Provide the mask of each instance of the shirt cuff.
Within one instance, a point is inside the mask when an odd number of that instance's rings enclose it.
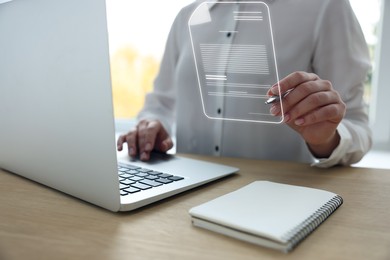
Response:
[[[348,149],[352,141],[352,137],[349,131],[346,126],[342,123],[341,122],[337,128],[337,131],[340,137],[340,143],[332,153],[329,158],[315,158],[315,162],[310,165],[321,168],[327,168],[340,164],[342,164],[342,160],[345,156]]]

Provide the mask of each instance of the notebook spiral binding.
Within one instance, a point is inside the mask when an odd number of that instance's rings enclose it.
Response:
[[[334,197],[326,203],[319,209],[305,220],[299,225],[284,235],[283,239],[289,242],[290,246],[287,251],[291,251],[294,248],[305,238],[312,232],[323,222],[343,203],[343,199],[338,195]]]

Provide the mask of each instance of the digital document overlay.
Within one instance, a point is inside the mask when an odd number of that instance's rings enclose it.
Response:
[[[273,116],[270,112],[270,104],[264,103],[269,97],[266,92],[279,81],[270,12],[267,4],[263,2],[231,1],[227,2],[219,1],[207,1],[202,3],[195,9],[188,22],[199,87],[204,113],[208,118],[215,119],[269,123],[283,123],[283,107],[282,100],[272,105],[279,105],[282,116]],[[281,95],[279,87],[279,97]]]

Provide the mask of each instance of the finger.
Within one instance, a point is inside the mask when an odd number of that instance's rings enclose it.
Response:
[[[327,93],[328,90],[331,89],[331,85],[323,84],[319,84],[318,81],[313,81],[304,83],[290,91],[284,96],[282,101],[278,101],[271,105],[270,109],[270,113],[275,116],[280,116],[282,113],[280,102],[282,102],[283,106],[283,113],[285,114],[292,113],[293,116],[297,117],[302,114],[301,110],[310,110],[314,108],[315,104],[321,104],[325,105],[327,99],[315,96],[317,92],[318,93]],[[305,107],[305,102],[309,102],[309,106]],[[320,99],[322,101],[317,103],[316,98]],[[295,113],[290,111],[293,109],[296,109]]]
[[[173,142],[172,140],[168,135],[164,140],[157,145],[156,149],[162,152],[167,152],[169,150],[173,147]]]
[[[137,155],[138,151],[137,138],[138,134],[137,130],[134,130],[130,132],[126,135],[126,141],[128,145],[128,153],[130,157],[134,157]]]
[[[153,150],[154,147],[159,134],[160,134],[161,128],[162,128],[160,123],[156,121],[149,121],[147,125],[144,137],[145,147],[145,151],[149,152]]]
[[[310,125],[326,121],[332,123],[337,124],[341,121],[344,116],[345,112],[345,106],[342,104],[336,104],[332,103],[334,104],[329,104],[312,111],[309,113],[299,118],[294,120],[294,124],[298,126]]]
[[[159,128],[155,121],[141,121],[138,126],[138,141],[141,159],[142,160],[149,160],[150,158],[150,153],[153,149],[158,131],[159,131]]]
[[[299,72],[294,72],[290,74],[281,80],[276,84],[272,86],[268,93],[270,95],[279,95],[280,93],[284,93],[289,90],[294,88],[306,82],[318,80],[319,78],[316,74],[312,73],[302,72],[304,71],[297,71]],[[280,87],[280,91],[279,93],[279,89]]]
[[[319,108],[332,104],[337,104],[342,102],[340,98],[336,92],[328,91],[321,91],[319,92],[315,92],[308,95],[295,104],[291,104],[291,100],[289,101],[290,105],[286,110],[286,113],[290,115],[290,120],[294,120],[307,114]],[[284,104],[285,108],[287,106]]]
[[[325,99],[319,102],[315,99],[317,98],[321,100],[323,98],[315,96],[316,93],[332,93],[330,92],[338,93],[333,90],[332,85],[329,81],[323,80],[318,80],[314,81],[311,81],[303,83],[297,86],[291,91],[290,91],[288,95],[284,97],[282,101],[283,105],[283,109],[285,114],[290,113],[290,109],[295,109],[297,105],[304,101],[311,96],[312,101],[309,100],[310,104],[317,105],[327,100]],[[304,102],[301,106],[307,105]],[[311,106],[310,109],[314,109]],[[298,115],[298,112],[294,113]]]
[[[117,144],[117,149],[118,151],[122,151],[123,149],[123,143],[126,142],[126,135],[122,135],[118,137]]]

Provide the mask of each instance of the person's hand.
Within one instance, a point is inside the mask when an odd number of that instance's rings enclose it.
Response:
[[[295,72],[282,79],[279,83],[281,93],[291,90],[283,99],[284,122],[300,134],[306,142],[314,155],[320,158],[327,158],[339,144],[340,137],[336,129],[339,124],[345,115],[346,107],[339,94],[333,87],[330,81],[320,79],[316,74],[301,72]],[[272,115],[281,116],[280,104],[272,104],[270,111]],[[278,95],[278,89],[276,84],[268,92],[269,95]]]
[[[117,141],[117,147],[118,151],[123,151],[123,144],[127,142],[129,156],[132,157],[139,155],[141,160],[146,161],[150,159],[150,154],[153,150],[161,152],[166,152],[173,147],[173,142],[169,135],[162,125],[160,121],[154,120],[141,120],[138,124],[134,129],[130,131],[126,134],[120,136]]]

